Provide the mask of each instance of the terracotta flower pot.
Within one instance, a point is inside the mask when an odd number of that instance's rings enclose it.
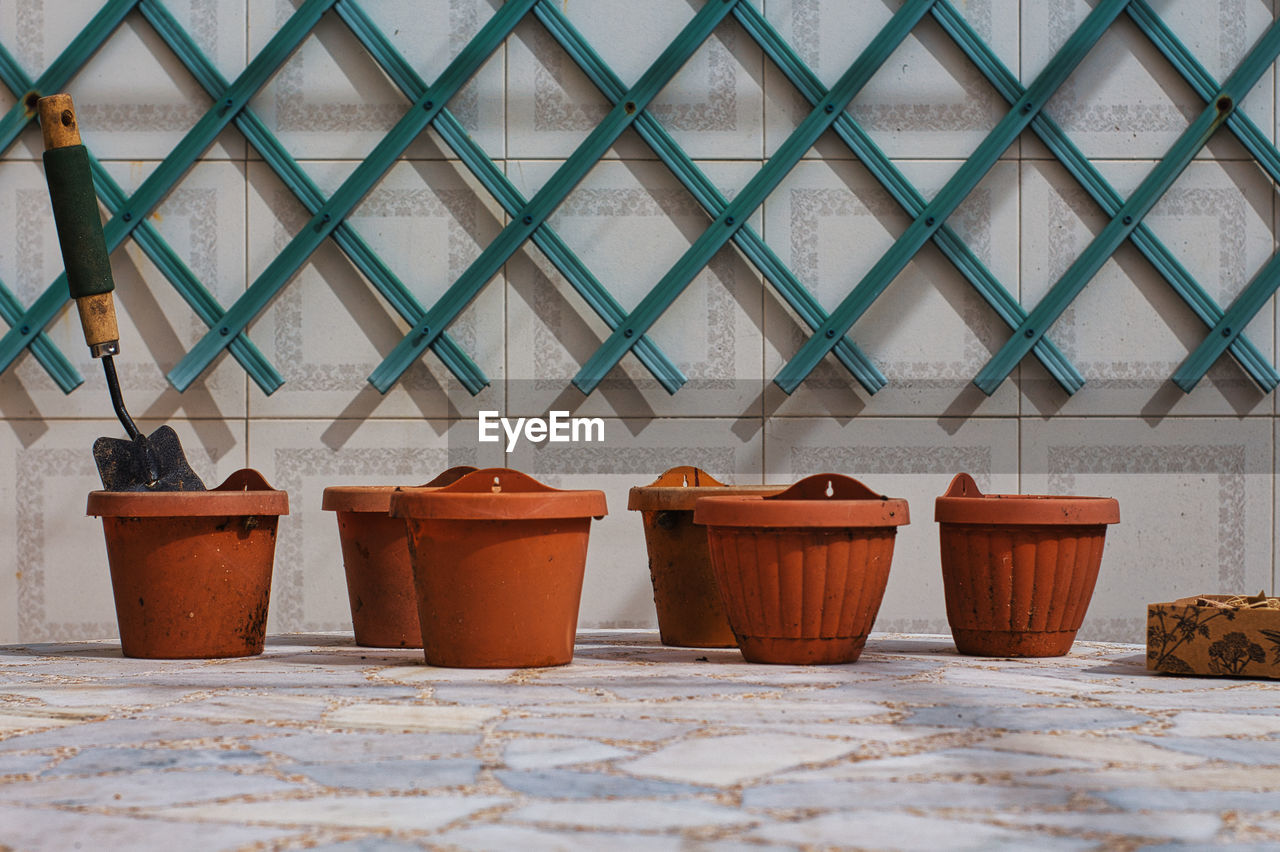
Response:
[[[692,522],[695,501],[702,496],[721,495],[747,496],[773,494],[786,486],[727,486],[695,466],[682,466],[669,469],[648,486],[635,486],[629,492],[628,509],[641,511],[661,640],[664,645],[683,647],[734,647],[736,643],[721,601],[711,566],[706,531]]]
[[[958,652],[986,656],[1060,656],[1069,652],[1089,604],[1099,570],[1107,524],[1119,522],[1119,503],[1112,498],[982,494],[971,476],[962,472],[953,479],[946,493],[936,500],[935,519],[940,525],[941,561],[948,619]]]
[[[389,516],[391,496],[400,486],[335,486],[324,489],[321,509],[335,511],[337,521],[355,640],[358,645],[370,647],[422,647],[417,605],[404,520]],[[450,483],[477,468],[456,465],[421,487],[439,487]]]
[[[272,489],[258,471],[246,469],[235,472],[215,489],[202,492],[91,492],[86,513],[102,517],[122,650],[126,656],[149,658],[213,658],[247,656],[261,653],[264,644],[278,517],[288,513],[287,492]]]
[[[803,479],[783,492],[767,497],[702,497],[696,503],[694,521],[707,527],[711,560],[733,632],[744,657],[751,662],[800,664],[855,662],[860,655],[882,600],[888,577],[897,527],[909,523],[907,501],[879,496],[857,480],[837,474],[820,474]]]
[[[391,495],[391,515],[406,519],[426,663],[439,666],[479,668],[554,666],[571,662],[591,520],[607,514],[602,491],[553,489],[516,470],[493,468],[476,471],[441,489],[402,490]]]

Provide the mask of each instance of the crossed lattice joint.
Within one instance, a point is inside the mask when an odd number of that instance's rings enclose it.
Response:
[[[589,394],[629,350],[673,394],[686,379],[645,333],[717,252],[731,239],[814,333],[774,380],[789,394],[829,351],[873,394],[887,380],[845,334],[930,239],[1015,333],[974,381],[990,394],[1026,354],[1033,353],[1069,394],[1080,388],[1084,379],[1044,334],[1124,239],[1131,239],[1212,332],[1173,377],[1188,392],[1218,356],[1228,349],[1262,388],[1272,390],[1280,375],[1240,331],[1280,285],[1280,260],[1274,257],[1224,312],[1141,221],[1217,128],[1226,123],[1273,179],[1280,182],[1280,153],[1235,105],[1280,53],[1280,24],[1274,24],[1225,83],[1219,87],[1144,0],[1102,0],[1028,88],[1024,89],[947,0],[908,0],[831,89],[827,89],[748,0],[710,0],[631,88],[624,85],[550,0],[508,0],[429,87],[353,0],[306,0],[232,84],[228,84],[158,0],[110,0],[43,75],[32,82],[0,45],[0,78],[21,100],[0,122],[0,151],[10,146],[30,119],[35,97],[61,88],[136,6],[213,99],[213,106],[133,194],[127,197],[95,160],[92,164],[100,196],[112,216],[105,229],[110,249],[132,237],[211,329],[168,375],[174,386],[183,391],[227,348],[267,394],[284,381],[245,335],[246,328],[330,235],[412,328],[369,378],[384,393],[429,347],[473,394],[489,380],[444,331],[525,242],[531,239],[613,331],[573,381]],[[614,106],[532,199],[526,200],[444,106],[531,11]],[[1127,201],[1121,198],[1041,108],[1119,15],[1126,11],[1209,105]],[[926,14],[931,14],[1012,107],[932,201],[926,201],[846,112],[848,104]],[[145,219],[226,125],[232,121],[311,213],[313,217],[231,307],[224,310]],[[647,110],[650,102],[730,13],[812,105],[812,110],[734,200],[729,203]],[[634,128],[710,215],[712,223],[631,313],[627,313],[547,223],[547,219],[629,126]],[[332,8],[413,104],[334,194],[327,199],[246,104]],[[1030,126],[1110,217],[1110,223],[1029,314],[945,223],[1017,135]],[[828,128],[846,143],[914,221],[829,316],[746,221]],[[510,222],[432,306],[426,310],[345,219],[427,125],[431,125],[510,215]],[[82,379],[43,332],[67,298],[61,276],[26,310],[0,281],[0,313],[13,327],[0,341],[0,372],[27,347],[68,393]]]

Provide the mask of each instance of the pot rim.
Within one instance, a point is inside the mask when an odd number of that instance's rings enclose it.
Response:
[[[453,520],[500,520],[601,518],[607,514],[604,491],[561,489],[552,488],[519,471],[507,468],[488,468],[474,471],[449,485],[434,489],[402,489],[391,494],[390,515],[399,518]]]
[[[460,465],[449,468],[425,484],[418,486],[388,485],[365,485],[331,486],[325,488],[322,493],[322,510],[340,512],[353,512],[389,514],[392,493],[409,488],[438,488],[456,481],[463,476],[476,470],[474,466]]]
[[[1114,498],[1082,496],[999,494],[983,494],[968,473],[956,474],[946,493],[935,500],[935,521],[939,523],[997,526],[1024,525],[1091,525],[1115,524],[1120,521],[1118,501]]]
[[[763,496],[776,493],[785,489],[787,485],[728,485],[720,482],[701,469],[693,466],[677,466],[669,469],[647,486],[633,486],[629,492],[627,509],[642,511],[692,511],[699,497],[715,495],[730,496]]]
[[[694,523],[718,527],[798,528],[877,528],[902,526],[910,523],[908,501],[877,494],[859,481],[845,475],[824,473],[806,477],[785,490],[770,496],[703,496],[695,502]]]
[[[204,491],[148,492],[94,491],[88,495],[86,514],[91,516],[112,517],[181,517],[204,516],[289,515],[287,491],[273,489],[258,471],[246,468],[233,473],[215,489]]]

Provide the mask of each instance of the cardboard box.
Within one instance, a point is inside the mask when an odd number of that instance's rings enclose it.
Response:
[[[1147,621],[1147,669],[1168,673],[1207,676],[1234,676],[1250,678],[1280,678],[1280,608],[1271,608],[1265,595],[1249,597],[1218,595],[1204,595],[1166,603],[1149,603]],[[1229,602],[1240,606],[1222,606]]]

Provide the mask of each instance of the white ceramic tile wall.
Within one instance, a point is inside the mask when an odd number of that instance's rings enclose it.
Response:
[[[504,371],[504,293],[501,281],[491,282],[449,328],[449,334],[494,383],[473,398],[432,353],[428,353],[389,394],[379,395],[366,379],[407,331],[409,326],[361,274],[333,240],[329,242],[311,258],[253,327],[252,337],[287,382],[269,398],[253,386],[249,411],[254,418],[301,417],[457,417],[501,406]],[[501,210],[456,162],[419,161],[399,161],[361,203],[348,222],[425,306],[459,276],[502,226]],[[255,278],[311,218],[265,164],[253,163],[249,169],[249,271]],[[351,170],[350,162],[318,161],[306,165],[323,192],[332,193]]]
[[[879,73],[860,92],[849,111],[885,151],[897,156],[924,158],[962,158],[967,156],[1005,112],[1005,103],[935,21],[926,17],[892,54]],[[889,19],[899,4],[851,3],[840,0],[772,0],[764,6],[768,18],[827,87],[833,85]],[[953,4],[1008,68],[1017,75],[1019,64],[1019,13],[1017,0],[967,0]],[[804,101],[775,67],[767,68],[769,108],[766,120],[768,149],[771,154],[808,111]],[[817,151],[824,156],[851,156],[829,134]]]
[[[1133,246],[1123,246],[1049,332],[1089,382],[1068,398],[1030,358],[989,399],[969,383],[1009,331],[937,248],[928,244],[857,323],[850,334],[892,383],[870,396],[831,358],[790,398],[770,382],[807,334],[800,321],[736,248],[722,249],[650,332],[691,382],[672,397],[629,355],[590,398],[568,384],[608,329],[536,249],[526,246],[482,289],[449,330],[493,382],[472,398],[429,351],[386,396],[365,381],[408,327],[332,242],[323,245],[249,329],[287,384],[266,397],[225,354],[182,395],[163,378],[206,329],[134,244],[114,253],[124,353],[119,360],[127,403],[146,429],[173,422],[201,474],[212,483],[248,463],[291,492],[292,514],[282,521],[270,627],[283,632],[345,628],[348,620],[333,518],[318,507],[326,484],[424,481],[452,463],[511,464],[559,486],[604,488],[611,511],[593,532],[581,616],[583,626],[654,624],[640,521],[625,508],[627,490],[674,464],[695,463],[734,482],[786,482],[815,471],[845,472],[911,502],[912,524],[901,531],[880,628],[945,631],[932,500],[962,468],[996,491],[1100,493],[1120,497],[1123,522],[1110,531],[1100,584],[1084,635],[1140,642],[1144,602],[1198,592],[1274,590],[1277,536],[1275,395],[1260,392],[1228,356],[1187,396],[1167,379],[1206,331]],[[47,331],[87,380],[65,396],[26,353],[0,379],[0,642],[98,637],[115,631],[102,543],[83,498],[96,482],[89,450],[93,437],[118,434],[98,365],[87,357],[75,317],[65,310]],[[710,220],[638,136],[629,130],[549,220],[625,310],[635,307]],[[938,191],[1003,114],[1004,103],[930,17],[925,19],[851,104],[850,112],[927,199]],[[530,17],[448,106],[526,198],[542,186],[603,115],[608,103]],[[727,197],[742,189],[807,112],[801,99],[735,21],[727,20],[654,101],[653,113]],[[825,310],[834,307],[908,224],[907,216],[833,133],[825,134],[750,221]],[[149,220],[225,307],[242,292],[309,217],[234,128],[226,129]],[[251,103],[324,193],[334,191],[400,116],[408,103],[331,12]],[[424,305],[433,303],[506,224],[506,215],[430,130],[362,201],[351,222]],[[1203,105],[1129,19],[1121,17],[1049,105],[1049,112],[1121,194],[1129,194]],[[1023,135],[948,222],[1014,296],[1031,308],[1106,222],[1087,195],[1036,139]],[[71,82],[88,143],[127,192],[137,187],[211,103],[137,11]],[[1154,209],[1149,227],[1224,307],[1272,256],[1280,223],[1275,188],[1237,142],[1220,134]],[[61,270],[33,127],[0,156],[0,279],[27,305]],[[899,5],[881,0],[755,0],[825,85],[832,85]],[[698,0],[557,2],[625,84],[633,84],[701,5]],[[954,5],[1012,71],[1028,84],[1094,4],[1082,0],[967,0]],[[363,0],[362,5],[429,84],[500,5],[494,0]],[[228,79],[233,79],[298,6],[297,0],[169,0],[166,5]],[[1275,0],[1153,0],[1153,7],[1217,78],[1225,78],[1277,14]],[[58,55],[100,5],[99,0],[0,0],[0,40],[34,78]],[[604,444],[501,446],[476,441],[478,410],[535,416],[553,408],[605,419]],[[1274,142],[1278,92],[1271,69],[1241,106]],[[1277,356],[1275,305],[1270,301],[1246,331],[1268,358]],[[0,90],[0,111],[18,99]]]
[[[788,397],[772,384],[765,389],[769,412],[779,415],[924,415],[944,413],[960,404],[967,414],[1016,415],[1018,402],[1011,382],[986,399],[969,382],[1008,334],[1007,327],[941,251],[931,244],[926,246],[856,324],[849,337],[868,355],[891,384],[869,396],[850,372],[832,358],[823,362],[808,381]],[[827,310],[834,309],[911,221],[893,198],[857,161],[801,162],[773,195],[765,208],[767,239],[780,257]],[[950,225],[1007,290],[1017,293],[1019,243],[1000,237],[1018,230],[1018,180],[1014,163],[998,163],[951,218]],[[766,298],[766,378],[774,376],[810,335],[810,329],[793,314],[771,287]],[[933,196],[962,161],[923,160],[896,164],[925,197]]]
[[[1087,380],[1085,388],[1066,400],[1040,364],[1028,361],[1023,369],[1026,408],[1048,414],[1242,414],[1271,412],[1274,399],[1260,390],[1230,357],[1216,363],[1194,394],[1186,395],[1166,380],[1209,331],[1133,244],[1126,244],[1113,256],[1053,327],[1051,337]],[[1273,250],[1273,188],[1253,162],[1193,162],[1145,220],[1151,231],[1195,277],[1215,301],[1225,308],[1269,259]],[[1058,280],[1106,223],[1106,218],[1070,174],[1055,161],[1027,161],[1022,168],[1022,291],[1026,302],[1033,304]],[[1149,162],[1096,162],[1100,172],[1122,196],[1131,192],[1150,167]],[[1245,328],[1250,340],[1264,353],[1274,349],[1274,316],[1264,310]]]
[[[1049,111],[1087,156],[1111,157],[1121,147],[1132,158],[1160,158],[1204,104],[1135,25],[1123,15],[1099,41],[1093,52],[1050,101]],[[1265,0],[1230,3],[1152,3],[1179,39],[1193,51],[1207,71],[1222,82],[1272,21],[1272,3]],[[1092,4],[1077,0],[1056,0],[1044,3],[1023,3],[1021,31],[1023,81],[1030,82],[1089,12]],[[1242,102],[1244,111],[1264,128],[1271,128],[1274,113],[1273,78],[1268,73]],[[1241,156],[1244,150],[1224,136],[1208,147],[1210,155]]]
[[[732,249],[722,249],[650,330],[649,337],[690,380],[683,393],[697,395],[699,402],[692,410],[681,394],[669,395],[638,360],[628,357],[578,409],[593,416],[715,415],[732,417],[759,413],[763,378],[761,362],[761,282],[759,272]],[[605,162],[597,166],[559,208],[549,222],[626,310],[636,306],[709,224],[703,209],[660,162]],[[564,390],[609,329],[533,246],[509,266],[508,329],[510,375],[507,408],[519,414],[540,414],[564,401]],[[754,164],[698,163],[726,195],[747,182],[758,167]],[[555,169],[552,163],[519,161],[508,164],[513,183],[530,197]],[[571,390],[570,401],[576,406],[582,395]]]
[[[736,23],[718,28],[652,103],[652,112],[692,157],[757,161],[762,155],[763,53]],[[540,25],[527,20],[507,47],[510,60],[507,92],[509,157],[563,159],[594,127],[612,106]],[[570,23],[587,39],[625,87],[635,84],[692,16],[698,5],[681,0],[650,0],[644,4],[622,0],[597,0],[561,4]],[[630,157],[654,157],[639,140],[629,134],[621,142],[617,153]]]

